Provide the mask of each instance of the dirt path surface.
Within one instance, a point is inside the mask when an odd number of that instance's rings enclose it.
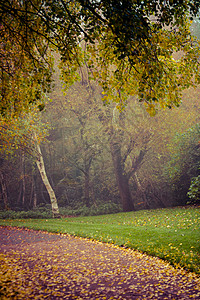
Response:
[[[159,259],[140,254],[138,252],[84,239],[62,235],[8,227],[0,227],[0,299],[97,299],[176,299],[200,299],[200,279],[196,276],[181,270],[176,270],[168,264]]]

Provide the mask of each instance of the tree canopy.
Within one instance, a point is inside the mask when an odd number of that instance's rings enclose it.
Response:
[[[51,50],[56,48],[61,54],[63,74],[70,84],[78,76],[73,76],[83,63],[87,63],[90,70],[91,77],[99,82],[103,89],[102,97],[105,102],[116,101],[120,109],[126,104],[126,98],[130,95],[138,95],[138,100],[146,102],[149,112],[153,114],[155,110],[155,103],[160,103],[162,107],[171,107],[180,103],[182,89],[199,84],[199,63],[200,43],[190,34],[190,21],[198,15],[200,1],[152,1],[146,0],[142,1],[96,0],[79,0],[75,1],[65,0],[51,0],[47,1],[41,0],[2,0],[0,6],[0,22],[1,32],[0,41],[1,71],[0,80],[1,96],[0,109],[1,115],[11,117],[35,103],[42,109],[42,95],[48,91],[52,71]],[[178,53],[178,59],[174,56]]]

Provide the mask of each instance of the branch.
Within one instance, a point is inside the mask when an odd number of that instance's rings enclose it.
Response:
[[[135,160],[135,162],[133,159],[132,164],[131,170],[128,173],[128,175],[127,173],[128,179],[140,168],[143,162],[144,157],[148,151],[148,149],[146,148],[142,149],[144,150],[140,150],[140,152],[138,156]]]
[[[131,136],[131,138],[129,144],[127,148],[127,150],[123,157],[123,162],[124,164],[128,156],[131,152],[132,151],[135,144],[135,142]]]
[[[90,37],[84,30],[77,22],[76,20],[71,14],[69,10],[66,5],[66,3],[62,0],[61,1],[61,2],[70,19],[79,29],[80,31],[81,32],[87,37],[90,42],[92,42],[91,38]]]

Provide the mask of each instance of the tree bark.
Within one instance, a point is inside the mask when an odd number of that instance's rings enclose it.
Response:
[[[36,190],[35,181],[33,177],[33,208],[36,208],[37,206],[37,197]]]
[[[30,202],[29,206],[33,208],[34,210],[37,206],[37,198],[36,189],[35,180],[35,176],[36,175],[32,174],[32,178],[31,191],[30,198]]]
[[[91,157],[89,152],[89,157],[85,157],[85,161],[84,178],[84,195],[86,206],[89,207],[90,203],[90,170],[93,158],[93,153],[91,153]]]
[[[129,185],[129,178],[125,171],[124,161],[125,163],[125,161],[122,156],[121,149],[121,138],[123,133],[121,131],[118,127],[120,127],[118,123],[119,123],[119,119],[121,122],[122,117],[121,115],[117,116],[117,119],[115,115],[116,110],[115,108],[112,114],[110,112],[107,114],[100,110],[98,116],[100,122],[107,128],[107,132],[109,136],[110,140],[110,148],[116,180],[120,196],[121,202],[123,209],[124,212],[132,211],[135,210],[135,209]],[[113,124],[108,124],[111,122]]]
[[[84,184],[84,198],[86,206],[89,207],[90,197],[89,193],[90,189],[90,182],[89,173],[85,173],[84,176],[85,176],[84,181],[85,181]]]
[[[110,141],[110,146],[113,163],[116,178],[119,191],[122,205],[124,213],[125,212],[131,211],[135,210],[134,205],[129,186],[129,182],[127,174],[126,174],[124,169],[124,165],[121,153],[121,147],[120,143],[116,140],[114,136],[113,136]]]
[[[19,187],[19,192],[17,200],[17,205],[23,208],[24,210],[25,206],[25,193],[26,189],[25,178],[25,158],[23,150],[21,153],[20,166],[20,170],[19,170],[21,174],[20,176]]]
[[[25,157],[23,152],[22,154],[22,161],[21,159],[22,167],[22,206],[24,209],[25,205],[25,193],[26,189],[25,178]]]
[[[4,204],[4,208],[7,209],[9,209],[8,201],[7,190],[6,185],[3,174],[4,173],[0,172],[0,180],[2,191],[2,196]]]
[[[41,176],[43,182],[46,188],[50,198],[52,209],[53,216],[54,218],[58,218],[59,216],[59,210],[57,200],[53,189],[52,188],[50,183],[46,174],[45,165],[44,167],[44,162],[41,150],[39,145],[37,141],[36,142],[36,148],[38,153],[36,161],[37,166]]]

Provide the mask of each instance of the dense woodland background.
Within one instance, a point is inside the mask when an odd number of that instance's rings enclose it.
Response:
[[[42,122],[48,125],[48,133],[45,141],[41,146],[47,174],[56,195],[59,207],[66,207],[70,209],[83,209],[83,207],[92,207],[98,210],[98,206],[106,206],[109,211],[115,211],[174,206],[187,204],[190,200],[187,195],[192,178],[199,175],[199,168],[200,148],[199,139],[200,129],[199,125],[200,111],[199,102],[200,88],[185,91],[182,104],[178,109],[159,111],[155,117],[149,116],[143,105],[138,103],[134,98],[130,100],[125,110],[121,113],[116,109],[114,104],[103,106],[101,98],[101,89],[93,82],[89,82],[86,67],[82,72],[82,81],[75,84],[63,95],[62,86],[57,68],[54,77],[54,85],[53,92],[48,96],[52,100],[46,106],[42,114]],[[49,204],[49,197],[35,164],[33,156],[28,155],[27,148],[16,150],[12,155],[1,158],[0,170],[1,174],[0,183],[1,209],[27,210]]]
[[[200,108],[199,104],[200,88],[184,90],[181,107],[159,111],[152,118],[145,109],[144,105],[139,103],[137,98],[129,97],[125,109],[121,112],[116,108],[116,104],[103,105],[103,96],[102,89],[94,80],[90,80],[87,64],[80,68],[79,74],[81,79],[63,92],[64,84],[60,77],[60,72],[57,66],[59,62],[59,55],[54,53],[55,67],[52,92],[48,96],[48,100],[36,126],[45,126],[46,137],[41,144],[42,153],[48,178],[55,192],[59,207],[76,210],[78,214],[92,207],[93,213],[106,206],[107,212],[127,211],[150,208],[167,207],[199,202],[199,194],[198,190],[194,199],[190,197],[191,183],[195,177],[199,183],[200,133]],[[32,141],[30,140],[25,144],[8,152],[1,151],[0,166],[0,209],[29,210],[50,205],[49,196],[36,166],[34,153],[30,151]],[[195,35],[199,36],[199,22],[193,22],[192,30]],[[28,138],[25,125],[23,134]],[[1,140],[1,146],[5,142]]]

